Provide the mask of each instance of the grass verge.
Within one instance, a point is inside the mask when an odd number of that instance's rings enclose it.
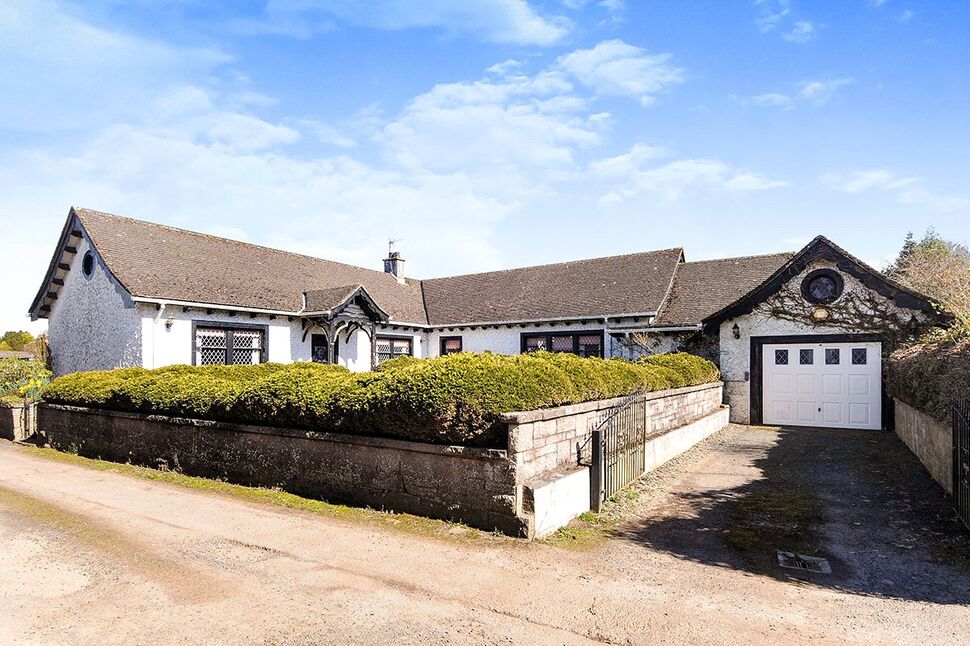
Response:
[[[516,540],[498,533],[478,530],[459,523],[432,519],[413,515],[330,503],[325,501],[306,498],[280,490],[238,485],[222,481],[186,475],[175,471],[162,471],[146,467],[118,463],[82,457],[75,454],[30,445],[18,447],[29,455],[98,471],[115,473],[205,492],[248,502],[303,511],[347,522],[367,524],[424,537],[462,543],[489,544],[516,544]]]

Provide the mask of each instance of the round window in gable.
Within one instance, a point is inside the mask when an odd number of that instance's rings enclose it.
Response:
[[[82,270],[85,277],[91,277],[93,273],[94,269],[94,256],[92,252],[88,251],[84,256],[82,262]]]
[[[809,273],[802,282],[801,289],[803,297],[810,303],[821,305],[826,305],[835,302],[842,294],[844,290],[844,281],[838,273],[829,269],[821,269]]]

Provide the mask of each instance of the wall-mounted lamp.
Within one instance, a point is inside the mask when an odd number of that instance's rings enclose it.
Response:
[[[740,329],[737,323],[735,323],[732,328],[733,335],[735,339],[739,339],[741,338],[741,334]]]
[[[165,327],[166,331],[172,330],[171,329],[175,321],[174,318],[167,318],[165,322]]]
[[[824,307],[817,307],[812,313],[811,317],[814,322],[818,323],[822,323],[828,321],[831,317],[831,311]]]

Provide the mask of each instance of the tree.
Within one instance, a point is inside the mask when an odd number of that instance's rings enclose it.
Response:
[[[955,316],[960,327],[970,327],[970,250],[963,244],[946,240],[930,227],[920,241],[915,241],[912,234],[908,235],[897,260],[887,270],[887,274],[895,280],[940,302],[949,313]]]
[[[26,346],[34,341],[33,336],[27,332],[23,331],[9,331],[3,335],[0,341],[6,344],[11,350],[20,351]]]

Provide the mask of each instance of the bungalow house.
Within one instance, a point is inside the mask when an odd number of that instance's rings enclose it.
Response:
[[[734,422],[882,429],[886,424],[881,365],[885,350],[937,320],[935,304],[891,280],[821,236],[798,252],[687,263],[681,248],[426,280],[408,279],[399,253],[389,253],[383,272],[79,208],[72,208],[30,313],[32,319],[47,318],[54,373],[136,366],[311,361],[337,363],[360,372],[396,356],[432,357],[459,351],[514,353],[545,350],[590,356],[634,358],[645,353],[685,350],[712,357],[721,367]]]

